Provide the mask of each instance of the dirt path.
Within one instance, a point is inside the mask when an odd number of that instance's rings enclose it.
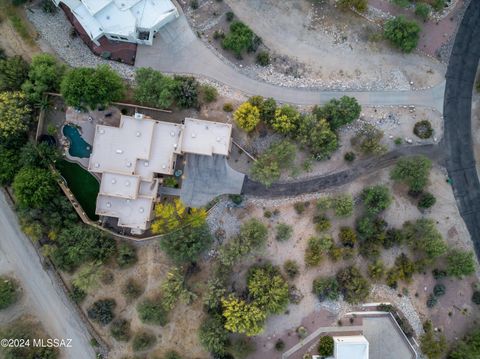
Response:
[[[72,347],[63,349],[65,358],[80,359],[88,359],[95,358],[95,354],[89,342],[91,337],[81,321],[77,316],[73,306],[63,291],[57,284],[51,274],[43,269],[40,259],[30,241],[21,231],[16,216],[7,203],[4,194],[0,191],[0,268],[15,274],[22,284],[25,304],[40,321],[52,338],[72,339]]]

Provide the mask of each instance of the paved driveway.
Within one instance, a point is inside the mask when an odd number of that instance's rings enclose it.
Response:
[[[385,316],[383,317],[363,317],[363,334],[369,342],[369,359],[413,359],[414,357],[407,344],[402,337],[401,333],[394,326],[390,318]]]
[[[200,207],[204,206],[217,196],[223,194],[240,194],[244,181],[245,175],[232,169],[227,163],[226,157],[217,155],[211,156],[188,154],[186,157],[186,162],[184,172],[185,176],[183,180],[180,195],[182,202],[189,206],[196,207]]]
[[[223,61],[206,46],[192,31],[185,17],[182,13],[179,18],[162,28],[157,34],[152,46],[138,46],[135,67],[150,67],[166,73],[178,73],[198,75],[212,79],[249,95],[260,95],[266,97],[272,97],[279,101],[302,105],[321,104],[331,99],[345,95],[355,96],[362,105],[412,105],[432,107],[436,109],[441,113],[443,109],[443,99],[445,83],[443,82],[428,90],[416,91],[359,91],[353,92],[323,91],[294,88],[282,87],[255,80],[242,74],[233,67]]]

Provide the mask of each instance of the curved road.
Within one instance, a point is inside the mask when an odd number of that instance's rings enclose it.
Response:
[[[179,18],[165,26],[159,31],[152,46],[138,46],[135,67],[150,67],[166,73],[180,73],[197,75],[209,78],[248,95],[258,95],[275,98],[277,101],[303,105],[321,104],[331,99],[345,95],[355,97],[363,105],[414,105],[432,107],[442,113],[445,83],[443,82],[427,90],[407,91],[324,91],[285,87],[278,86],[259,81],[242,74],[236,69],[223,61],[194,34],[187,21],[185,15],[181,14]]]
[[[476,170],[471,131],[472,90],[480,57],[480,1],[472,0],[464,16],[455,40],[446,76],[446,86],[444,106],[444,140],[445,148],[448,154],[446,164],[449,175],[453,180],[453,189],[459,210],[469,230],[478,257],[480,258],[480,184]]]

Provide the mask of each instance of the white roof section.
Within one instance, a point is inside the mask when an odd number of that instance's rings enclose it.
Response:
[[[157,180],[151,181],[153,182],[142,181],[140,184],[138,195],[142,197],[150,198],[153,200],[155,200],[157,196],[158,191],[159,181]]]
[[[126,175],[110,173],[103,173],[102,179],[100,187],[99,194],[103,195],[119,197],[129,199],[133,199],[137,198],[140,186],[140,177],[138,176]]]
[[[136,199],[128,199],[117,197],[100,195],[97,197],[96,208],[96,214],[98,215],[118,218],[118,226],[144,230],[146,231],[148,223],[151,219],[154,201],[150,198],[140,197]]]
[[[103,9],[112,2],[109,0],[81,0],[85,7],[89,12],[92,15],[94,15]]]
[[[104,32],[102,26],[98,20],[94,17],[93,17],[89,11],[80,1],[76,0],[69,0],[69,6],[76,18],[85,30],[92,40],[95,40],[103,36]]]
[[[162,23],[174,13],[176,17],[177,12],[178,12],[174,4],[169,0],[145,0],[143,1],[136,1],[136,3],[131,9],[131,10],[137,21],[137,27],[141,29],[146,29],[155,28]],[[125,2],[122,0],[118,0],[115,2]],[[130,2],[135,2],[134,0]]]
[[[135,36],[136,28],[136,19],[134,15],[129,11],[123,11],[118,8],[114,3],[109,1],[109,4],[103,8],[94,15],[96,20],[101,24],[105,33],[114,34],[122,36]]]
[[[232,128],[231,124],[200,120],[190,118],[186,118],[184,124],[184,130],[182,146],[182,152],[206,155],[218,154],[227,156],[230,149],[230,141]]]
[[[363,335],[357,335],[355,336],[341,336],[333,337],[334,343],[334,355],[335,359],[369,359],[369,343]]]

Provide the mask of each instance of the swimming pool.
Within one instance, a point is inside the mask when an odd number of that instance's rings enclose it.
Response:
[[[91,145],[90,145],[82,138],[80,133],[78,129],[71,125],[65,125],[63,128],[63,133],[69,140],[70,144],[69,149],[69,153],[72,157],[85,158],[89,158],[92,151]]]

